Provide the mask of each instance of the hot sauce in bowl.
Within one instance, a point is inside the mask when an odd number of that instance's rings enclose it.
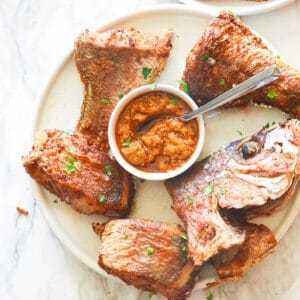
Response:
[[[204,137],[204,123],[201,117],[185,123],[175,117],[188,113],[197,108],[197,106],[191,98],[180,90],[170,86],[164,85],[158,85],[153,91],[151,86],[143,86],[131,92],[122,99],[118,104],[112,114],[109,125],[109,141],[112,153],[121,165],[131,173],[141,178],[155,180],[161,180],[173,177],[181,173],[185,170],[196,160],[200,153],[203,145]],[[145,123],[154,118],[155,122],[147,129],[140,131],[140,129]]]

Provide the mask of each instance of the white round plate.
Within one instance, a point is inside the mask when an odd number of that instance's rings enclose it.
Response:
[[[280,8],[285,5],[294,1],[295,0],[271,0],[263,1],[257,2],[259,1],[241,0],[180,0],[180,2],[191,5],[193,5],[209,14],[213,16],[217,15],[221,10],[229,10],[233,11],[237,15],[242,16],[259,14],[271,11]]]
[[[184,69],[186,56],[200,37],[207,24],[209,17],[204,13],[189,7],[172,5],[170,6],[159,6],[119,18],[101,27],[100,30],[106,30],[110,28],[129,28],[134,27],[143,31],[150,31],[154,33],[161,33],[168,29],[175,30],[173,48],[166,68],[159,80],[162,83],[178,86],[177,80],[181,78]],[[100,242],[98,236],[93,232],[91,224],[95,222],[102,222],[106,218],[96,215],[87,216],[77,213],[69,206],[63,202],[54,203],[55,195],[49,193],[34,182],[34,194],[40,208],[53,231],[66,247],[79,259],[96,272],[104,276],[110,276],[96,264]],[[57,128],[65,130],[74,129],[80,114],[80,110],[83,98],[83,87],[73,61],[72,51],[64,60],[48,82],[42,94],[37,112],[34,131],[49,128]],[[284,120],[283,114],[277,109],[264,109],[252,107],[248,109],[230,109],[211,113],[205,117],[206,127],[206,138],[203,150],[202,157],[214,152],[222,145],[240,138],[238,131],[242,132],[243,136],[252,135],[268,122]],[[146,182],[137,182],[137,189],[131,213],[129,218],[146,218],[168,222],[181,223],[172,209],[170,209],[172,201],[162,182],[144,181]],[[282,211],[269,217],[258,220],[272,229],[278,240],[282,237],[294,219],[300,208],[300,199],[298,194]]]

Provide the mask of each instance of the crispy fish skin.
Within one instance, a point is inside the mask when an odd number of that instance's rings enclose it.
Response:
[[[23,156],[23,164],[28,174],[40,184],[48,190],[56,195],[62,200],[71,205],[73,209],[84,214],[90,214],[97,213],[109,216],[123,216],[127,214],[130,208],[132,200],[134,196],[135,190],[132,180],[129,174],[123,170],[120,166],[105,153],[101,152],[94,146],[89,145],[85,137],[81,134],[77,133],[70,135],[60,130],[44,130],[37,133],[35,139],[31,152],[27,156]],[[101,203],[99,201],[102,195],[106,198]]]
[[[238,17],[226,12],[221,12],[217,18],[212,19],[199,41],[190,52],[187,58],[183,78],[188,84],[191,97],[199,104],[203,104],[209,101],[252,76],[275,64],[279,67],[282,72],[281,78],[235,101],[230,105],[237,105],[249,102],[251,100],[255,102],[275,106],[294,117],[300,118],[300,73],[274,56],[258,36],[251,31]]]
[[[267,256],[275,251],[277,247],[277,242],[271,230],[262,224],[260,225],[250,223],[246,223],[245,226],[246,234],[246,238],[244,243],[239,247],[236,254],[233,258],[228,260],[225,257],[225,263],[223,258],[227,253],[223,253],[218,257],[213,260],[218,273],[219,279],[216,281],[207,285],[209,288],[218,286],[223,284],[227,282],[234,281],[240,279],[247,270],[267,257]]]
[[[161,36],[148,33],[142,33],[134,29],[121,29],[117,30],[111,30],[104,32],[91,32],[87,30],[76,39],[75,44],[74,60],[85,88],[84,97],[84,101],[82,106],[80,119],[77,125],[77,130],[87,136],[103,150],[108,151],[107,132],[108,124],[111,113],[113,109],[123,95],[140,86],[154,82],[155,78],[159,77],[166,65],[169,54],[172,47],[171,40],[173,36],[173,32],[168,32]],[[149,74],[143,72],[143,68],[148,68]]]
[[[122,220],[112,220],[102,224],[93,224],[94,231],[99,235],[101,242],[98,264],[109,273],[118,277],[128,284],[133,285],[138,288],[150,291],[157,291],[169,299],[176,300],[187,299],[194,285],[198,271],[188,259],[186,253],[181,250],[186,241],[179,236],[185,233],[179,225],[147,220],[131,219],[124,219]],[[148,251],[153,248],[153,253]]]
[[[173,199],[173,208],[186,226],[189,239],[188,246],[191,257],[196,265],[200,265],[223,249],[227,249],[231,246],[241,244],[244,236],[235,227],[228,225],[232,222],[221,217],[218,208],[227,209],[232,209],[242,220],[264,211],[258,207],[264,207],[267,215],[283,207],[292,196],[299,179],[300,165],[299,159],[300,147],[300,120],[292,119],[284,123],[264,129],[250,137],[233,142],[223,147],[216,153],[195,164],[189,171],[173,179],[167,180],[165,184]],[[275,203],[263,206],[270,201]],[[286,201],[281,201],[284,196]]]

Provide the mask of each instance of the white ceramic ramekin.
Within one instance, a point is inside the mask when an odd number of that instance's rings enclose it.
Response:
[[[202,150],[205,137],[205,128],[202,115],[195,119],[198,123],[198,141],[194,152],[190,158],[181,166],[175,169],[164,172],[145,172],[127,162],[121,153],[118,147],[116,137],[116,124],[121,113],[130,102],[138,97],[154,91],[162,91],[176,96],[186,102],[193,111],[198,107],[193,100],[185,93],[179,89],[165,84],[157,84],[154,90],[152,85],[146,85],[135,89],[123,97],[113,110],[109,123],[108,132],[109,143],[112,154],[123,168],[135,176],[148,180],[163,180],[177,176],[187,170],[198,158]]]

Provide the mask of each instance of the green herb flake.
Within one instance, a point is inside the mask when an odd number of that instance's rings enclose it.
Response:
[[[211,184],[204,189],[204,194],[207,195],[208,195],[214,191],[214,184],[213,183]]]
[[[119,61],[119,57],[117,56],[113,56],[112,59],[113,62],[116,63]]]
[[[144,80],[145,80],[149,79],[150,75],[152,71],[152,70],[151,68],[143,67],[142,72]]]
[[[178,239],[178,237],[177,236],[173,236],[173,241],[177,241]]]
[[[280,59],[281,59],[281,56],[280,55],[276,55],[275,58]]]
[[[186,244],[182,243],[184,244],[181,244],[181,248],[182,252],[187,252],[187,249]]]
[[[59,200],[55,199],[54,198],[53,203],[57,204],[59,202],[57,201]]]
[[[126,147],[130,145],[131,141],[131,137],[128,137],[126,141],[124,142],[123,142],[122,146]]]
[[[157,83],[155,83],[157,82],[153,83],[150,87],[151,90],[155,90],[157,87]]]
[[[272,90],[268,92],[266,96],[270,99],[273,99],[279,96],[276,92],[277,91]]]
[[[178,103],[178,99],[176,97],[172,97],[170,100],[171,103],[175,105],[179,104]]]
[[[70,173],[74,173],[76,169],[76,168],[73,163],[68,163],[70,164],[66,164],[66,168],[69,174]]]
[[[272,123],[272,126],[276,125],[276,122],[274,120]]]
[[[110,100],[106,98],[102,98],[104,99],[101,99],[101,103],[105,105],[106,105],[110,104]]]
[[[127,240],[128,238],[128,234],[124,234],[124,237],[123,235],[124,240]]]
[[[147,247],[147,252],[146,250],[147,255],[152,255],[154,253],[154,249],[151,247]]]
[[[266,129],[270,127],[270,123],[268,121],[264,126],[265,130]]]
[[[189,94],[189,92],[188,83],[182,80],[178,80],[177,82],[182,86],[185,93],[188,94]]]
[[[113,175],[112,174],[111,171],[110,166],[105,166],[104,169],[105,173],[109,176]]]
[[[206,300],[213,300],[213,296],[211,292],[209,292],[209,294],[206,298]]]
[[[211,53],[207,52],[201,57],[201,61],[203,61],[203,62],[208,60],[210,56],[210,54]]]
[[[152,291],[148,293],[148,294],[149,299],[153,298],[151,297],[157,294],[157,292],[156,291]]]
[[[69,135],[73,135],[74,134],[74,130],[73,130],[67,129],[69,130],[65,130],[64,132]]]
[[[237,130],[237,133],[241,136],[243,136],[243,133],[239,130]]]
[[[106,196],[105,195],[101,195],[99,198],[99,202],[102,204],[106,202]]]
[[[221,86],[225,85],[226,82],[224,78],[221,78],[219,82],[219,83]]]
[[[192,196],[189,195],[187,198],[188,198],[189,203],[194,204],[195,200]]]
[[[124,94],[118,94],[118,98],[121,99],[124,97]]]
[[[188,238],[186,234],[184,233],[180,235],[181,238],[185,240],[188,240]]]
[[[227,192],[227,190],[226,189],[222,189],[220,192],[221,195],[225,195]]]
[[[67,160],[71,163],[73,164],[77,161],[76,160],[75,158],[71,156],[67,156]]]

